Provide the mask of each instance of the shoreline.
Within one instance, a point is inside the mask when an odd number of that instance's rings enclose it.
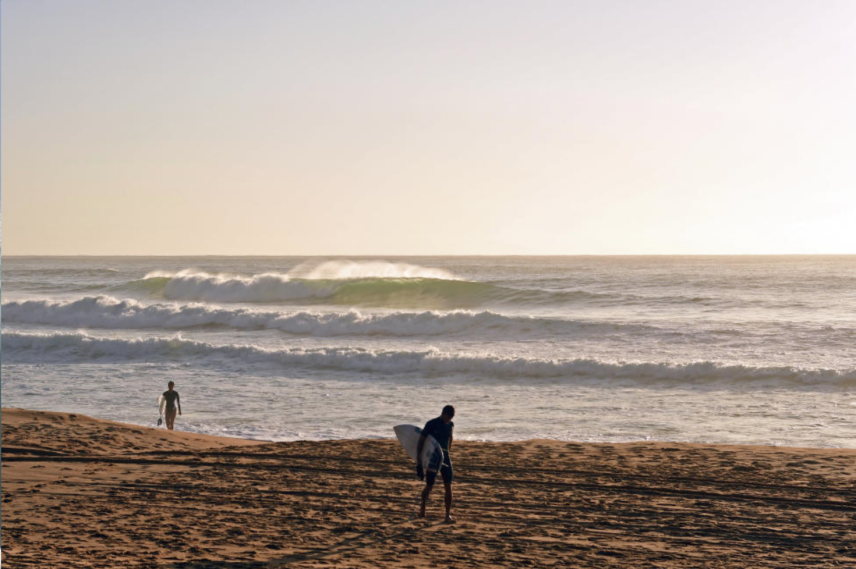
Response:
[[[808,446],[768,443],[744,443],[683,441],[646,439],[614,441],[599,441],[568,439],[557,439],[542,437],[523,439],[497,440],[475,440],[459,438],[455,440],[456,444],[502,444],[551,443],[585,445],[608,445],[612,446],[631,445],[658,445],[712,447],[743,449],[762,449],[766,448],[801,451],[852,451],[856,454],[856,447]],[[388,436],[375,435],[352,438],[337,438],[321,439],[301,438],[285,440],[257,439],[239,436],[213,435],[181,429],[181,419],[177,421],[175,433],[212,441],[221,441],[222,446],[252,444],[324,443],[347,441],[353,442],[368,441],[397,441],[393,434]],[[79,413],[72,413],[42,409],[30,409],[15,407],[2,407],[2,412],[18,412],[71,415],[131,428],[168,432],[164,426],[159,427],[95,417]]]
[[[455,526],[442,525],[442,487],[433,490],[426,519],[409,519],[422,484],[414,477],[409,459],[394,439],[362,439],[273,443],[143,427],[65,413],[2,408],[2,520],[3,560],[11,567],[72,565],[82,567],[299,567],[344,566],[531,565],[687,567],[708,564],[717,566],[856,565],[856,449],[812,448],[655,442],[583,443],[540,439],[517,442],[455,442],[452,453],[455,469]]]

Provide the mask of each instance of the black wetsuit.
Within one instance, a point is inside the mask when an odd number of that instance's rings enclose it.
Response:
[[[176,401],[179,396],[177,391],[173,390],[174,391],[166,391],[162,394],[166,401],[166,412],[176,411]]]
[[[454,422],[445,423],[441,416],[427,422],[423,430],[423,434],[433,436],[438,442],[443,449],[444,457],[443,463],[440,472],[445,483],[451,484],[453,477],[453,472],[452,465],[449,454],[449,442],[452,436],[454,426]],[[429,483],[433,483],[436,474],[430,472],[426,474]]]

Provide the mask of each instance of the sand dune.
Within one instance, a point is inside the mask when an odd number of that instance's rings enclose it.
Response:
[[[585,444],[535,440],[519,443],[455,443],[457,525],[442,525],[441,492],[434,494],[426,519],[410,519],[420,487],[403,452],[394,440],[264,443],[153,429],[60,413],[2,409],[2,530],[4,567],[173,567],[178,568],[323,567],[475,567],[479,566],[632,567],[766,567],[856,565],[856,451],[659,443]]]

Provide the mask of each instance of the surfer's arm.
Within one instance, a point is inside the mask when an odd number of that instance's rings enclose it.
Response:
[[[452,429],[451,428],[450,433],[448,443],[448,449],[446,450],[450,451],[452,447],[454,428],[453,426]]]
[[[177,392],[176,395],[176,400],[178,408],[179,415],[182,415],[180,402],[180,397]]]

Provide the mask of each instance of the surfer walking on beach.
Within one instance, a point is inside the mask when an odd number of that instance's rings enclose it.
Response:
[[[419,440],[416,457],[421,457],[424,444],[427,436],[430,435],[434,437],[443,449],[443,462],[439,470],[445,486],[445,523],[454,523],[454,519],[451,515],[453,471],[449,453],[452,444],[454,425],[452,421],[456,411],[452,405],[447,405],[443,408],[441,416],[428,421],[425,425]],[[420,478],[424,475],[426,480],[426,486],[423,490],[419,517],[425,517],[426,503],[435,481],[438,472],[430,470],[424,473],[422,464],[417,459],[417,472]]]
[[[174,422],[176,417],[176,413],[181,416],[180,398],[178,392],[174,390],[174,381],[169,381],[168,386],[168,390],[163,393],[166,404],[165,418],[166,420],[166,426],[168,430],[174,430]]]

